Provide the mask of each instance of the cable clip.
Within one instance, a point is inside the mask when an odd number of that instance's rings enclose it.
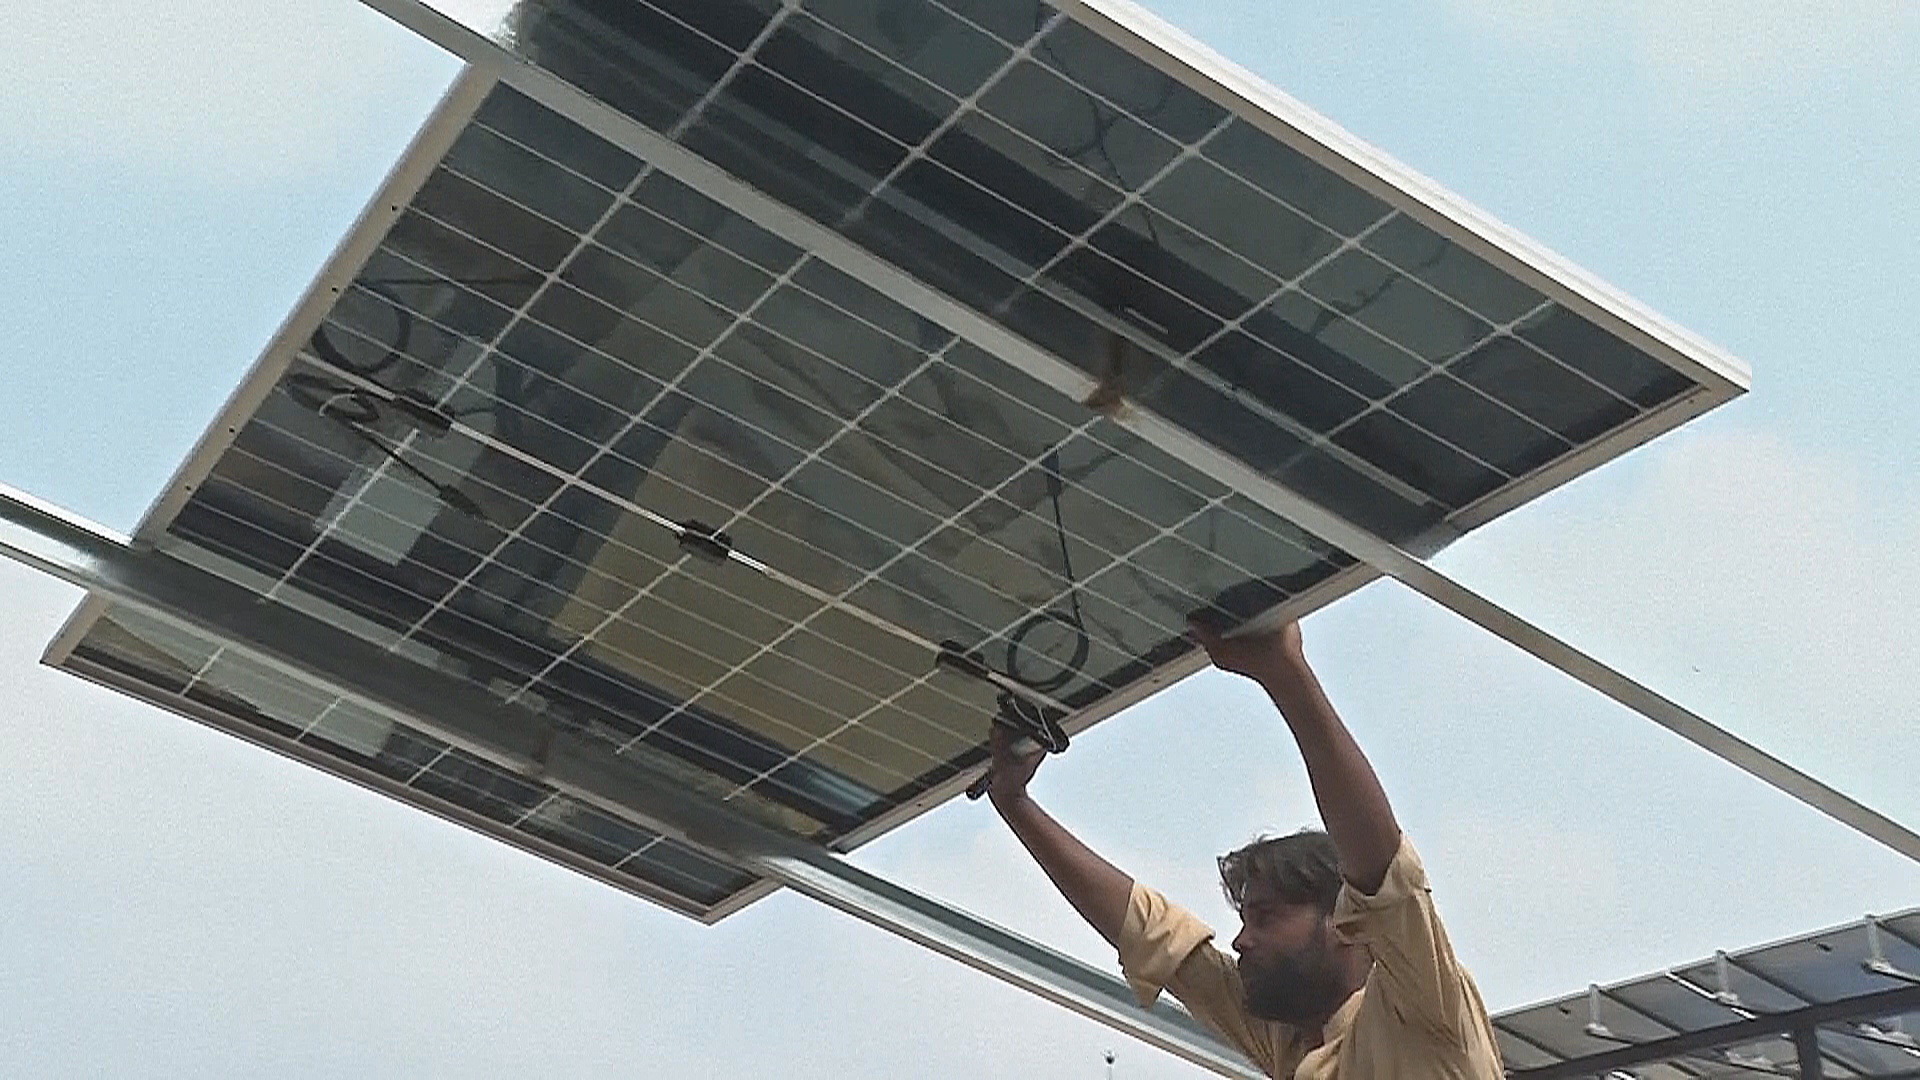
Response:
[[[692,555],[717,565],[728,563],[733,547],[731,535],[696,520],[690,520],[681,524],[677,539],[681,548]]]
[[[993,673],[979,653],[967,650],[956,641],[941,641],[935,660],[936,667],[948,668],[960,674],[985,682],[994,683]]]
[[[1045,753],[1058,754],[1066,752],[1070,740],[1059,721],[1065,714],[1008,691],[1003,691],[998,698],[999,711],[992,722],[1019,737],[1030,739]],[[965,792],[967,799],[976,800],[985,794],[991,785],[992,775],[990,770],[976,779]]]
[[[451,432],[454,420],[453,416],[417,390],[396,391],[386,403],[409,418],[419,427],[436,435],[445,435]]]

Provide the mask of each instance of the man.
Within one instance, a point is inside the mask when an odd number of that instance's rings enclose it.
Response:
[[[1232,943],[1238,962],[1211,946],[1212,930],[1102,859],[1041,810],[1026,791],[1042,755],[1016,753],[1010,735],[995,728],[991,794],[992,804],[1070,903],[1119,953],[1123,971],[1144,1006],[1165,988],[1272,1076],[1309,1080],[1372,1080],[1376,1078],[1498,1078],[1503,1074],[1488,1019],[1477,990],[1457,962],[1434,912],[1422,866],[1401,833],[1373,770],[1338,717],[1306,662],[1297,625],[1229,639],[1196,624],[1192,630],[1218,668],[1252,678],[1268,692],[1302,753],[1326,830],[1256,842],[1219,860],[1224,887],[1243,923]]]

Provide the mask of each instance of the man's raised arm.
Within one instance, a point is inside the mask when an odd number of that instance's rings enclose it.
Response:
[[[1044,755],[1037,751],[1027,754],[1015,752],[1010,734],[996,723],[991,734],[993,759],[989,797],[998,812],[1057,888],[1104,939],[1117,946],[1124,925],[1133,883],[1130,877],[1093,852],[1044,811],[1027,795],[1028,784]]]
[[[1402,838],[1389,803],[1375,773],[1332,706],[1305,659],[1297,622],[1269,632],[1225,637],[1196,622],[1192,630],[1217,667],[1249,677],[1261,685],[1284,718],[1301,753],[1325,828],[1338,854],[1343,877],[1364,895],[1378,892]]]

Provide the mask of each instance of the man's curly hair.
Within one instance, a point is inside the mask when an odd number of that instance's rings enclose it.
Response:
[[[1275,837],[1265,836],[1217,859],[1223,891],[1236,912],[1241,910],[1249,885],[1257,884],[1285,903],[1317,905],[1324,914],[1333,912],[1342,881],[1337,853],[1329,836],[1322,830],[1305,829],[1291,835]]]

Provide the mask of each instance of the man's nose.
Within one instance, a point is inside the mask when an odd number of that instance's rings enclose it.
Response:
[[[1246,937],[1247,931],[1244,924],[1232,941],[1231,944],[1232,949],[1238,954],[1244,954],[1246,947]]]

